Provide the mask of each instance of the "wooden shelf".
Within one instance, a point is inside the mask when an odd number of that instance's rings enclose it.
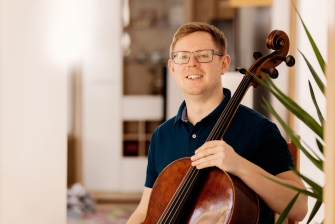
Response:
[[[165,79],[164,77],[164,73],[166,69],[166,66],[161,64],[137,63],[130,63],[124,62],[123,89],[123,95],[162,95],[163,93]]]

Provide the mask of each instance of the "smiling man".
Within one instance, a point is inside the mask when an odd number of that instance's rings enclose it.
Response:
[[[174,36],[170,49],[169,69],[183,93],[184,99],[176,116],[159,126],[152,135],[149,151],[147,173],[141,202],[127,223],[142,223],[147,213],[148,205],[153,185],[161,171],[172,162],[182,157],[190,157],[193,166],[199,169],[215,166],[238,177],[250,188],[260,196],[260,212],[259,223],[274,223],[272,211],[280,214],[295,195],[296,192],[280,185],[263,176],[268,176],[279,181],[305,189],[304,183],[288,168],[294,166],[285,140],[281,135],[276,125],[260,114],[250,108],[240,105],[222,140],[205,142],[224,108],[231,97],[230,91],[222,86],[221,77],[228,70],[230,63],[230,58],[227,54],[227,43],[223,33],[214,26],[199,22],[193,22],[184,25],[178,29]],[[307,199],[306,195],[300,195],[288,216],[291,219],[301,221],[307,213]]]

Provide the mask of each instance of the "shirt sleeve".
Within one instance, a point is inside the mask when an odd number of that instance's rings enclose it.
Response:
[[[148,152],[148,162],[146,174],[145,187],[152,188],[154,184],[154,183],[158,176],[155,167],[155,150],[156,140],[156,136],[155,132],[154,132],[151,138],[150,144]]]
[[[256,148],[256,164],[265,170],[273,175],[276,175],[283,172],[290,170],[294,165],[291,154],[290,154],[286,140],[282,136],[279,130],[275,124],[267,120],[261,123],[259,128],[260,132],[255,132],[260,134],[254,138],[256,140],[255,144]]]

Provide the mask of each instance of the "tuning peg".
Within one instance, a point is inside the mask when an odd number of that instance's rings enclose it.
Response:
[[[271,69],[262,69],[262,71],[268,73],[269,75],[272,79],[276,79],[277,78],[279,74],[277,69],[273,68],[269,68]]]
[[[253,55],[254,59],[256,59],[256,60],[262,57],[262,53],[258,52],[254,52]]]
[[[244,68],[238,67],[234,69],[236,70],[234,71],[238,71],[242,74],[246,74],[247,72],[248,71]]]
[[[278,70],[274,68],[270,68],[268,71],[269,76],[273,79],[276,79],[277,78],[279,73],[278,74]]]
[[[286,65],[289,67],[290,67],[294,66],[295,62],[295,58],[293,56],[289,55],[285,58],[286,57],[280,57],[280,60],[285,61]]]
[[[294,66],[295,62],[295,58],[293,56],[289,55],[286,57],[286,58],[285,62],[288,67],[290,67]]]

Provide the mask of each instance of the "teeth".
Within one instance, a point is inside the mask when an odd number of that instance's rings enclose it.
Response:
[[[186,78],[192,79],[201,78],[203,76],[197,75],[191,75]]]

